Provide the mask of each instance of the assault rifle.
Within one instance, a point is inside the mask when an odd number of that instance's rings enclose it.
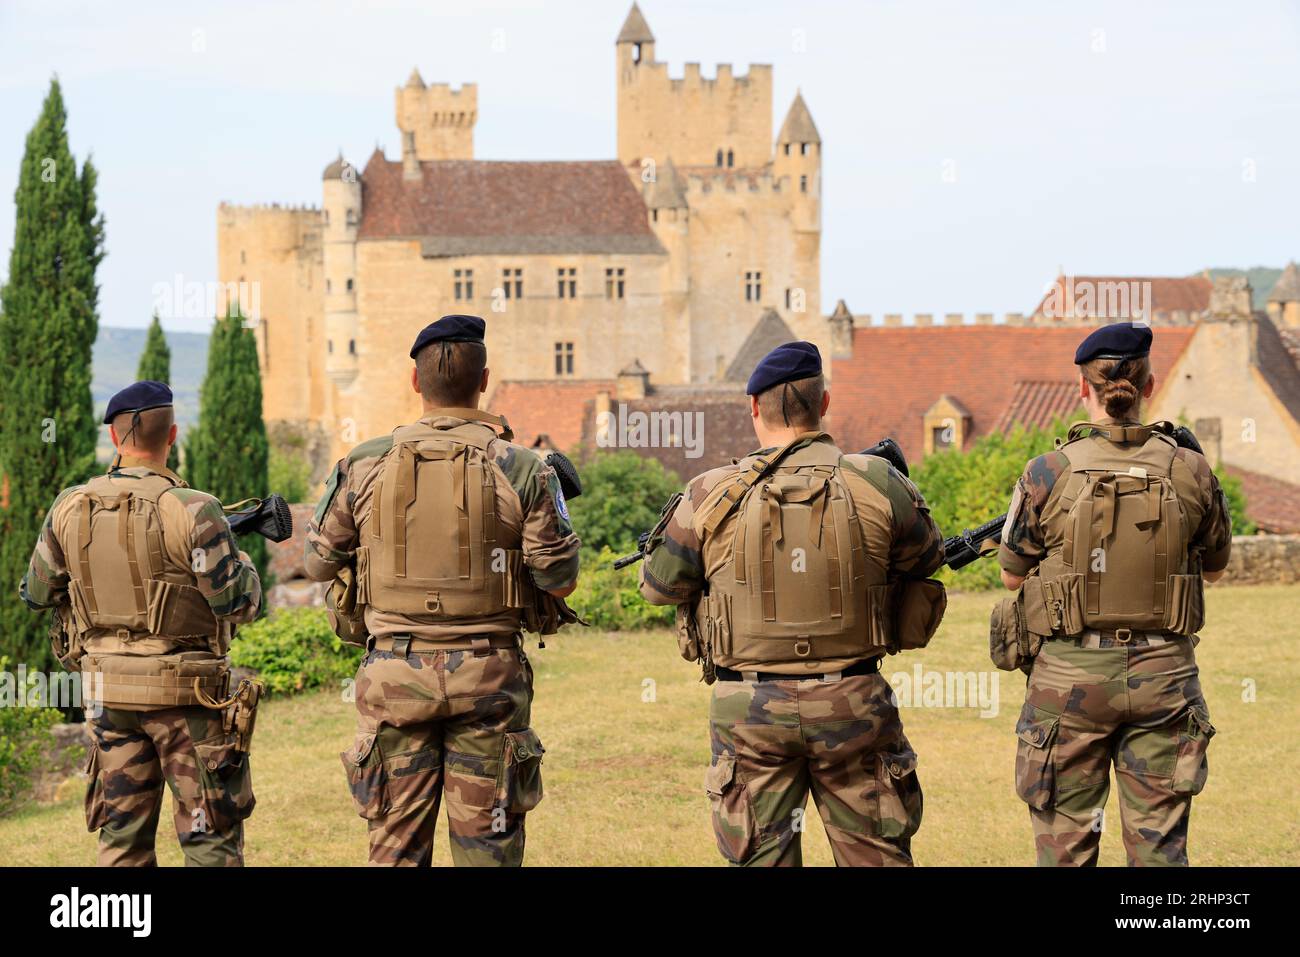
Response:
[[[292,515],[288,505],[280,494],[273,493],[264,499],[251,498],[223,508],[226,513],[231,530],[237,535],[256,533],[273,542],[281,542],[292,536],[293,526]]]
[[[986,543],[1000,535],[1008,515],[1004,513],[973,529],[966,529],[961,534],[945,539],[945,564],[952,569],[959,569],[992,552]],[[1177,445],[1203,454],[1203,449],[1189,428],[1180,425],[1158,430],[1170,436]]]
[[[896,469],[904,475],[908,475],[908,466],[902,449],[894,439],[887,437],[871,447],[863,450],[860,454],[879,456],[886,459]],[[645,556],[645,550],[651,531],[645,531],[638,536],[637,551],[619,558],[613,564],[614,570],[620,570],[642,560]],[[661,510],[660,516],[661,520],[676,504],[681,496],[674,496]]]

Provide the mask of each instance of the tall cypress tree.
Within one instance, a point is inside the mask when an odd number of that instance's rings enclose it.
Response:
[[[56,494],[66,486],[83,480],[95,471],[96,424],[90,387],[92,348],[98,330],[96,269],[103,256],[104,221],[97,211],[95,193],[97,174],[89,158],[79,169],[68,144],[65,108],[59,83],[53,79],[38,120],[28,134],[15,197],[16,223],[7,284],[0,291],[0,482],[7,494],[7,507],[0,507],[0,653],[42,668],[51,664],[44,618],[32,614],[18,598],[18,582],[26,570],[44,516]]]
[[[200,414],[198,424],[188,432],[185,447],[185,478],[192,487],[208,492],[228,504],[252,497],[265,497],[268,493],[268,440],[262,413],[262,393],[256,344],[252,330],[245,327],[237,306],[232,305],[224,318],[217,321],[209,342],[207,369],[200,393]],[[264,538],[250,533],[239,542],[256,564],[266,586],[267,552]]]
[[[150,380],[170,384],[170,350],[156,312],[149,327],[144,347],[137,370],[137,380]],[[179,443],[170,449],[166,464],[168,468],[174,472],[179,471]]]

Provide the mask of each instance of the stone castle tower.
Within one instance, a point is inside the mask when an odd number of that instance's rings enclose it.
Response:
[[[261,282],[262,321],[257,329],[267,422],[305,436],[320,465],[363,439],[418,416],[419,400],[409,386],[409,344],[420,327],[445,312],[472,312],[486,317],[492,382],[590,384],[593,393],[638,361],[659,385],[743,382],[742,358],[767,341],[809,338],[830,355],[830,328],[820,310],[821,138],[803,97],[797,94],[774,138],[771,66],[754,64],[741,76],[722,63],[710,79],[692,62],[677,79],[655,57],[655,37],[635,4],[615,41],[617,116],[616,159],[578,162],[502,162],[475,159],[476,85],[425,84],[417,70],[395,92],[395,120],[402,139],[399,159],[377,150],[360,169],[340,156],[324,168],[321,209],[221,206],[218,216],[219,277]]]

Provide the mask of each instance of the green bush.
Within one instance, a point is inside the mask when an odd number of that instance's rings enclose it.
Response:
[[[230,655],[233,666],[254,669],[271,693],[295,693],[331,684],[353,676],[363,654],[361,649],[346,645],[331,630],[324,608],[286,608],[277,610],[267,617],[240,629],[232,646]]]
[[[611,631],[635,630],[667,626],[673,624],[674,608],[670,606],[653,606],[640,597],[638,589],[638,575],[635,567],[615,571],[611,564],[618,554],[606,547],[597,552],[583,548],[580,577],[577,589],[567,600],[571,607],[594,628]]]
[[[272,446],[268,459],[268,487],[271,492],[276,492],[283,496],[288,503],[301,503],[308,502],[311,494],[310,488],[311,464],[302,452]]]
[[[1258,526],[1246,514],[1247,502],[1241,480],[1216,468],[1216,473],[1228,504],[1232,522],[1233,533],[1239,535],[1255,535],[1258,531]]]
[[[63,719],[61,713],[53,708],[13,706],[0,706],[0,816],[14,809],[31,791],[34,777],[53,743],[52,727]],[[8,671],[9,659],[0,656],[0,675]]]
[[[572,523],[585,549],[597,553],[605,548],[625,554],[635,549],[638,534],[648,530],[657,522],[661,506],[683,486],[675,474],[666,470],[657,460],[643,457],[629,449],[613,453],[599,453],[585,459],[581,466],[583,494],[571,507]]]

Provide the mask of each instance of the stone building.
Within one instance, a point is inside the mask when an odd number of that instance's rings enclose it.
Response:
[[[505,162],[474,158],[477,87],[426,84],[416,71],[394,95],[401,154],[391,159],[379,148],[358,168],[340,156],[324,169],[320,209],[221,206],[218,211],[218,271],[221,282],[260,282],[259,342],[267,423],[305,436],[319,467],[357,442],[415,417],[420,404],[410,388],[407,349],[419,328],[443,313],[464,312],[486,316],[494,391],[520,383],[609,382],[638,359],[659,384],[682,386],[720,383],[765,315],[772,314],[797,337],[830,344],[820,305],[821,139],[803,98],[797,94],[774,138],[771,66],[753,65],[742,75],[723,63],[707,79],[693,62],[676,78],[655,55],[655,38],[634,4],[615,42],[616,158],[577,162]]]

